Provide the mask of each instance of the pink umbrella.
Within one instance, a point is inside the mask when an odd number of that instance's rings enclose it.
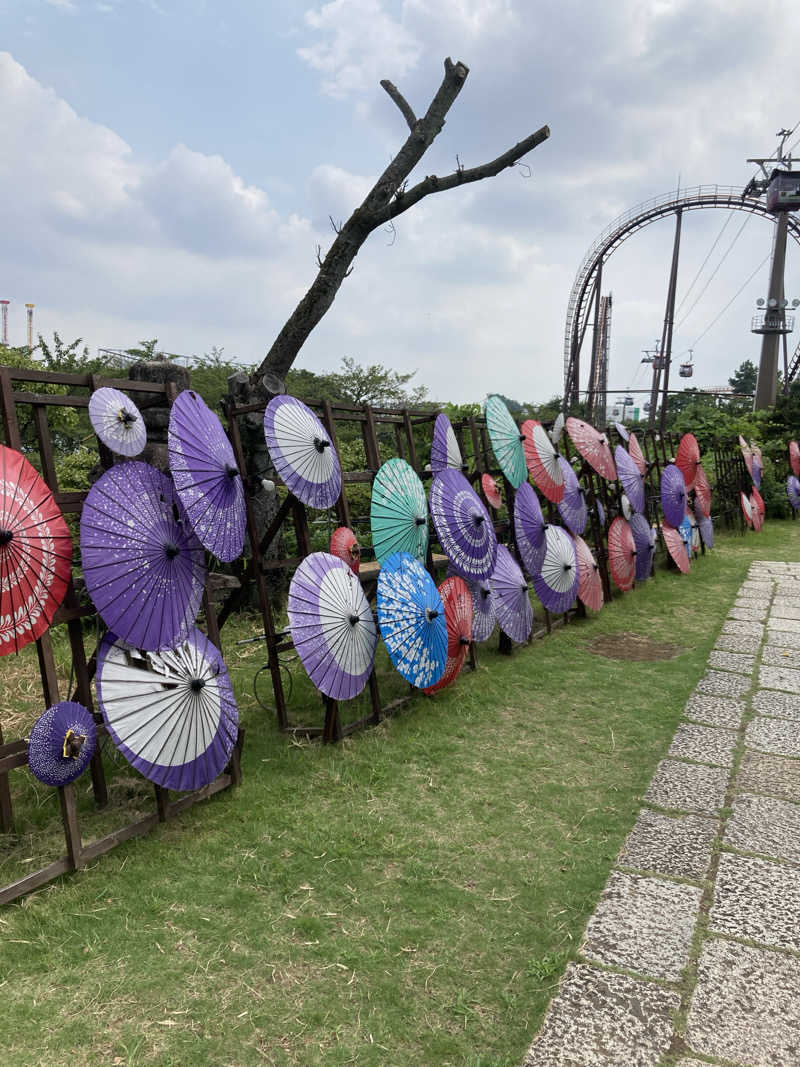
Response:
[[[596,472],[609,481],[617,480],[617,470],[607,437],[588,423],[574,417],[570,417],[565,424],[573,442],[580,453]]]

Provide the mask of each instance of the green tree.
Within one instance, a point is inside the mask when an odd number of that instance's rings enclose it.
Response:
[[[737,393],[754,394],[756,386],[758,371],[754,363],[750,360],[744,360],[728,380],[730,387]]]
[[[125,350],[127,354],[141,360],[152,361],[156,356],[156,352],[157,338],[149,340],[140,340],[139,347],[135,347]]]
[[[380,364],[363,365],[358,363],[351,357],[346,356],[342,358],[340,371],[327,376],[338,392],[339,398],[356,405],[367,404],[379,407],[417,407],[424,403],[427,395],[426,386],[407,387],[412,378],[417,374],[416,370],[403,375]]]

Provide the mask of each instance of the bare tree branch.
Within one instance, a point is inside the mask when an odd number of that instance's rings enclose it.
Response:
[[[413,133],[417,120],[413,110],[403,96],[391,81],[383,79],[380,84],[398,107],[406,120],[410,129]]]

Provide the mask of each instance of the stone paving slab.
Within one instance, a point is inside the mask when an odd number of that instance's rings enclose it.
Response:
[[[790,605],[784,602],[773,605],[770,614],[770,618],[780,618],[792,620],[800,620],[800,607],[797,603]],[[790,598],[793,600],[796,598]]]
[[[757,716],[747,725],[745,733],[745,744],[749,747],[764,752],[773,754],[800,758],[800,733],[795,722],[787,720]]]
[[[762,624],[756,622],[748,621],[727,620],[723,623],[722,632],[726,634],[754,636],[760,639],[763,637],[764,628]]]
[[[733,606],[729,612],[727,618],[732,620],[745,621],[763,622],[767,614],[766,608],[760,609],[756,609],[752,607],[739,607]]]
[[[726,651],[752,655],[757,652],[761,644],[762,639],[761,635],[757,636],[721,633],[717,638],[715,642],[715,650],[722,650]]]
[[[692,1050],[705,1055],[758,1067],[789,1067],[800,1063],[800,998],[796,995],[800,984],[800,960],[783,954],[712,938],[704,944],[699,961],[699,981],[692,1000],[687,1022],[687,1041]]]
[[[800,693],[800,672],[787,667],[775,667],[770,665],[760,666],[759,675],[759,683],[763,688],[783,690],[794,693]]]
[[[771,616],[767,621],[767,628],[772,631],[782,631],[791,633],[796,635],[800,633],[800,620],[796,619],[787,619]]]
[[[733,762],[733,754],[737,741],[737,734],[732,730],[728,730],[689,723],[680,723],[668,753],[670,757],[719,766],[730,767]]]
[[[571,963],[567,969],[558,994],[550,1004],[542,1029],[526,1056],[525,1067],[656,1067],[669,1047],[672,1036],[672,1015],[681,1003],[678,993],[650,982],[643,982],[625,975],[608,973],[589,966]]]
[[[741,695],[749,690],[751,686],[751,679],[730,673],[710,670],[701,679],[696,688],[697,692],[736,697]]]
[[[723,852],[720,856],[713,901],[709,917],[709,928],[713,931],[775,947],[800,951],[800,879],[796,868],[779,864],[766,859]]]
[[[666,758],[658,766],[646,796],[648,802],[659,807],[703,814],[717,815],[723,805],[728,776],[728,769],[688,763]]]
[[[740,794],[734,800],[733,813],[727,824],[724,836],[724,844],[743,851],[763,853],[774,858],[800,864],[800,805],[771,797]]]
[[[752,703],[754,710],[761,715],[789,719],[800,720],[800,695],[770,690],[760,690],[754,695]]]
[[[724,651],[715,649],[710,655],[708,662],[709,666],[716,669],[736,672],[750,675],[755,663],[755,656],[728,651]]]
[[[777,796],[800,804],[800,761],[751,751],[747,750],[744,754],[736,779],[736,789],[743,792],[757,793]]]
[[[777,647],[770,645],[765,645],[761,654],[761,660],[764,665],[783,667],[788,667],[796,670],[800,670],[800,649],[788,647]]]
[[[776,630],[767,630],[767,647],[776,647],[793,649],[797,649],[800,644],[800,640],[795,633]]]
[[[617,859],[617,865],[669,876],[702,881],[708,869],[719,824],[716,819],[694,815],[673,816],[643,808]]]
[[[777,595],[773,598],[772,603],[773,608],[783,607],[796,608],[800,605],[800,587],[799,585],[796,595]]]
[[[581,952],[586,959],[609,966],[627,969],[647,977],[678,981],[688,960],[694,928],[699,912],[702,888],[689,885],[614,871],[611,875],[595,911],[589,921]]]
[[[734,609],[748,609],[765,614],[770,607],[771,599],[769,596],[753,596],[749,595],[745,596],[740,595],[734,602]]]
[[[689,700],[684,710],[684,716],[690,720],[719,727],[726,727],[734,730],[739,729],[746,706],[742,701],[733,698],[719,697],[695,692]]]

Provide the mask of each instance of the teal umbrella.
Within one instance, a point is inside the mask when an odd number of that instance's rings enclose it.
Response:
[[[382,465],[377,472],[373,483],[370,515],[374,549],[376,557],[380,563],[395,552],[407,552],[421,561],[425,558],[428,542],[427,502],[424,488],[417,474],[405,460],[393,458]]]
[[[526,480],[528,474],[523,446],[524,436],[514,420],[503,400],[497,395],[487,397],[485,413],[487,427],[496,459],[504,475],[516,490]]]

